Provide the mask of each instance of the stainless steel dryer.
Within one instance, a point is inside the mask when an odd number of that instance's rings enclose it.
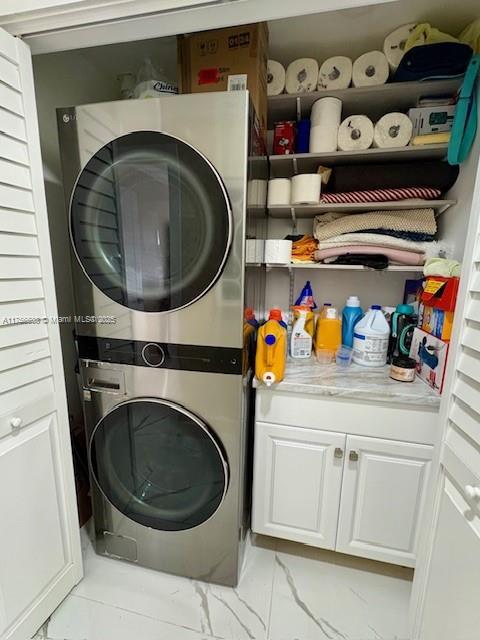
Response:
[[[129,100],[58,109],[58,123],[66,199],[70,217],[77,334],[183,344],[241,347],[243,327],[247,173],[250,110],[248,92],[225,92],[159,98],[146,100]]]
[[[248,522],[247,420],[248,402],[248,383],[241,375],[241,352],[237,349],[194,347],[87,337],[79,339],[81,353],[90,357],[80,360],[91,476],[97,553],[127,560],[155,569],[203,580],[234,586],[238,583]]]

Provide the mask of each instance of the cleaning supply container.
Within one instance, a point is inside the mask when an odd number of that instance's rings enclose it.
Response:
[[[293,326],[299,318],[301,310],[305,310],[306,312],[305,330],[309,333],[313,340],[315,333],[315,316],[312,310],[309,307],[296,306],[292,307],[293,311]]]
[[[292,358],[308,358],[311,356],[312,348],[312,336],[306,329],[307,315],[310,311],[306,308],[299,308],[298,311],[299,315],[293,326],[290,342],[290,354]]]
[[[306,281],[306,282],[300,294],[295,303],[295,306],[299,306],[306,307],[313,309],[317,308],[316,304],[313,297],[313,292],[310,281]]]
[[[393,358],[400,355],[407,356],[409,355],[413,332],[417,324],[418,317],[415,314],[413,306],[408,304],[399,304],[391,316],[390,325],[391,333],[389,341],[388,356],[388,361],[391,362]]]
[[[377,367],[386,365],[390,331],[389,324],[385,318],[380,305],[372,305],[363,317],[356,325],[354,331],[353,350],[354,348],[353,359],[354,363],[370,367]]]
[[[320,363],[320,355],[323,363],[327,360],[327,353],[331,352],[331,357],[330,361],[332,361],[337,351],[341,344],[341,321],[337,309],[326,304],[323,309],[317,322],[315,337],[315,349],[317,357]]]
[[[284,379],[286,361],[287,347],[287,332],[285,327],[276,319],[269,319],[258,329],[255,365],[255,373],[257,380],[269,386],[274,383],[277,383]]]
[[[360,299],[356,296],[349,296],[343,309],[342,314],[342,344],[348,347],[353,347],[353,340],[354,328],[356,324],[361,318],[364,315],[360,305]]]

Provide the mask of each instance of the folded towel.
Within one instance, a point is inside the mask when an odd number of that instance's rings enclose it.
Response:
[[[461,274],[461,263],[455,260],[430,257],[426,262],[424,268],[424,276],[435,276],[450,277],[454,276],[459,277]]]
[[[425,255],[413,252],[385,247],[380,250],[378,246],[362,245],[352,245],[350,246],[316,250],[314,257],[316,261],[320,262],[332,258],[347,254],[380,254],[384,255],[388,258],[390,263],[402,265],[413,265],[411,266],[423,265],[425,261]]]
[[[379,254],[382,247],[398,249],[424,254],[428,257],[437,257],[441,255],[445,256],[451,254],[451,248],[447,243],[434,241],[424,242],[419,242],[373,233],[362,232],[360,233],[348,233],[332,237],[327,240],[318,243],[318,249],[320,250],[329,248],[368,244],[379,248]]]
[[[291,259],[292,263],[305,262],[312,262],[314,259],[314,253],[318,246],[318,242],[310,235],[305,235],[301,236],[290,236],[286,239],[293,239]]]
[[[415,200],[430,200],[440,197],[441,191],[438,189],[426,187],[410,187],[408,188],[382,189],[365,190],[336,193],[328,193],[322,194],[321,201],[324,203],[357,203],[380,202],[389,202],[415,199],[411,204],[415,204]]]
[[[381,229],[404,231],[411,231],[421,233],[436,234],[437,227],[433,208],[415,209],[400,211],[375,211],[361,214],[343,215],[330,212],[316,216],[314,222],[314,237],[320,241],[342,234],[364,230]]]

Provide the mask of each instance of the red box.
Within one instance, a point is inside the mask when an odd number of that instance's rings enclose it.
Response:
[[[421,300],[427,306],[432,307],[446,311],[454,311],[455,307],[459,284],[459,277],[427,276],[424,289],[421,295]]]
[[[273,149],[273,155],[286,155],[294,153],[296,132],[296,123],[293,121],[284,121],[275,123]]]

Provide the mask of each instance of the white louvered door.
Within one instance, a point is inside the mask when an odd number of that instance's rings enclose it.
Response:
[[[38,629],[82,576],[81,555],[64,380],[58,324],[54,320],[57,314],[35,102],[30,51],[24,43],[0,29],[0,640],[26,640]]]
[[[423,572],[417,592],[418,600],[414,596],[413,627],[413,640],[477,640],[480,636],[480,359],[480,170],[477,166],[477,177],[472,201],[471,218],[466,247],[449,364],[447,396],[442,399],[441,419],[438,426],[443,434],[443,442],[438,458],[439,469],[437,477],[433,527],[426,543]],[[476,143],[480,140],[479,132]]]

